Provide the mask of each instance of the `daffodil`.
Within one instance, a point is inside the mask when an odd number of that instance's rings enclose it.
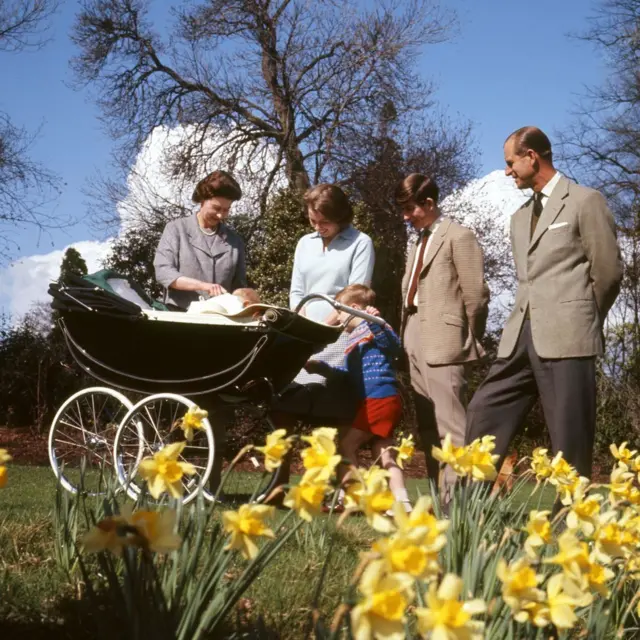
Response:
[[[423,543],[420,529],[416,529],[407,534],[397,533],[388,538],[383,538],[373,543],[373,551],[379,553],[386,563],[387,570],[391,573],[397,572],[406,573],[416,579],[428,581],[436,578],[440,570],[438,562],[438,553],[446,542],[446,537],[439,548],[429,547]]]
[[[196,405],[190,407],[181,420],[180,425],[185,435],[186,440],[190,442],[192,441],[196,430],[204,429],[204,421],[208,416],[208,412],[200,408]]]
[[[175,532],[176,512],[172,510],[154,511],[134,511],[130,505],[123,507],[120,514],[107,517],[98,522],[92,529],[83,536],[81,541],[84,552],[94,552],[107,550],[117,555],[121,554],[122,550],[125,546],[131,546],[143,548],[159,553],[168,553],[178,548],[181,543],[181,537]]]
[[[0,488],[2,488],[6,485],[7,477],[7,470],[3,463],[11,461],[12,457],[8,453],[7,449],[0,449]]]
[[[617,515],[616,511],[610,511],[603,515],[593,537],[595,543],[594,551],[599,561],[607,564],[617,558],[625,558],[634,553],[636,548],[640,542],[638,534],[627,529],[623,523],[616,521]]]
[[[512,610],[516,619],[520,622],[530,619],[536,610],[528,605],[543,602],[544,594],[537,586],[543,576],[537,574],[526,557],[522,557],[509,564],[502,558],[497,564],[496,575],[503,582],[502,595],[504,601]]]
[[[547,596],[545,604],[545,608],[548,612],[549,621],[553,623],[558,629],[570,629],[577,623],[577,617],[574,610],[576,606],[580,606],[580,599],[567,588],[571,586],[567,581],[563,574],[556,574],[550,578],[547,584]],[[537,626],[547,626],[541,624],[542,620],[538,620]]]
[[[286,437],[286,429],[278,429],[267,435],[265,445],[261,447],[255,447],[256,450],[262,452],[265,456],[265,469],[270,472],[274,471],[281,466],[283,458],[289,451],[292,445],[293,437]]]
[[[466,476],[466,470],[461,467],[461,464],[467,455],[467,450],[463,447],[458,447],[452,444],[451,436],[448,432],[442,442],[442,449],[435,446],[432,447],[432,456],[439,461],[450,466],[458,476]]]
[[[341,456],[337,454],[336,449],[335,440],[338,429],[326,427],[321,427],[313,430],[311,436],[303,436],[302,440],[308,443],[310,446],[303,450],[301,454],[304,467],[308,470],[316,469],[320,468],[328,481],[332,476],[336,467],[341,462]]]
[[[238,549],[245,559],[254,559],[258,553],[258,548],[255,540],[259,537],[274,538],[275,536],[272,530],[265,524],[264,520],[273,515],[275,509],[271,506],[244,504],[236,511],[225,511],[222,515],[224,530],[231,535],[230,542],[226,545],[225,550]]]
[[[598,494],[593,494],[585,497],[581,497],[576,495],[566,519],[567,527],[572,530],[580,530],[587,536],[592,536],[599,521],[599,519],[602,496]]]
[[[192,464],[178,460],[187,442],[177,442],[166,446],[154,454],[152,458],[144,458],[139,464],[139,472],[143,479],[147,480],[150,494],[156,499],[165,491],[175,498],[179,498],[183,492],[182,479],[184,475],[193,475],[197,471]]]
[[[614,444],[610,444],[610,450],[614,458],[624,464],[629,468],[633,462],[634,458],[637,454],[637,450],[630,451],[627,446],[627,441],[624,441],[619,447]]]
[[[165,554],[178,549],[181,543],[181,536],[175,532],[176,519],[177,515],[175,510],[167,509],[160,511],[136,511],[131,514],[130,523],[135,527],[139,534],[145,540],[145,545],[152,551]]]
[[[588,568],[589,562],[589,547],[587,543],[578,539],[574,533],[570,531],[565,531],[558,537],[558,544],[559,550],[557,554],[544,560],[545,564],[555,564],[560,566],[567,572],[577,576],[581,575],[584,569]]]
[[[620,465],[613,469],[610,478],[610,484],[605,485],[609,490],[609,500],[613,506],[625,501],[636,505],[640,504],[640,492],[633,484],[634,476],[625,465]]]
[[[360,580],[358,588],[363,597],[353,609],[351,613],[352,634],[355,640],[404,640],[405,611],[412,601],[414,596],[412,588],[413,580],[409,575],[402,573],[387,573],[384,568],[384,561],[374,561],[367,566]]]
[[[532,510],[529,515],[529,520],[524,530],[528,535],[524,545],[525,551],[529,557],[536,558],[539,550],[543,546],[550,543],[551,539],[551,525],[548,519],[550,511],[546,510],[542,511]]]
[[[463,602],[459,600],[463,586],[463,581],[454,574],[446,574],[439,586],[432,582],[426,597],[426,607],[415,609],[419,632],[424,635],[430,633],[432,638],[440,638],[448,640],[479,640],[483,639],[484,622],[476,620],[472,620],[472,616],[486,612],[486,606],[483,600],[476,599]]]
[[[415,443],[413,440],[413,435],[409,435],[408,437],[403,437],[400,443],[399,447],[396,448],[397,452],[396,462],[400,468],[404,468],[404,463],[405,461],[409,462],[413,457],[415,452]]]
[[[446,533],[450,524],[450,520],[438,520],[432,512],[432,499],[427,496],[421,496],[417,501],[412,512],[407,513],[403,505],[395,502],[393,509],[393,523],[400,534],[412,534],[417,531],[422,543],[431,549],[441,549],[446,542]]]
[[[327,479],[325,469],[320,467],[307,470],[298,484],[291,487],[284,500],[283,504],[287,507],[295,511],[304,520],[311,522],[312,518],[318,515],[321,511],[324,498],[330,488]]]
[[[101,520],[89,531],[81,538],[81,544],[84,551],[89,553],[107,550],[111,552],[115,555],[120,555],[124,546],[128,546],[131,542],[131,533],[136,534],[135,529],[131,529],[127,514],[121,514],[107,517]]]
[[[359,511],[364,514],[370,526],[381,533],[389,533],[393,528],[391,521],[386,515],[393,507],[395,500],[393,495],[388,486],[387,478],[389,474],[375,465],[368,469],[360,469],[353,471],[354,475],[347,485],[345,493],[345,506],[347,512]]]
[[[490,481],[495,479],[497,475],[497,471],[495,465],[500,457],[491,453],[495,448],[495,436],[486,436],[481,439],[477,439],[464,448],[468,454],[459,461],[460,467],[465,471],[467,476],[476,481]]]
[[[544,448],[536,448],[533,452],[532,456],[531,469],[535,475],[538,483],[548,480],[551,476],[553,471],[551,465],[551,461],[547,455],[548,450]]]

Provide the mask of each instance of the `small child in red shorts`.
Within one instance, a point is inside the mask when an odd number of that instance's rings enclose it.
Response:
[[[346,326],[345,331],[350,334],[345,353],[345,366],[337,368],[322,362],[310,360],[305,367],[311,373],[327,374],[328,369],[346,372],[354,385],[360,398],[359,407],[351,427],[341,431],[339,447],[341,455],[357,466],[358,462],[358,451],[366,442],[371,442],[374,459],[380,459],[382,467],[390,473],[389,486],[396,500],[403,503],[408,512],[411,508],[402,471],[397,464],[392,435],[401,418],[402,406],[393,360],[401,351],[400,340],[389,325],[382,326],[354,317]],[[364,311],[375,303],[375,292],[365,285],[353,284],[342,289],[336,296],[337,302]],[[342,311],[338,315],[340,322],[344,322],[350,315]]]

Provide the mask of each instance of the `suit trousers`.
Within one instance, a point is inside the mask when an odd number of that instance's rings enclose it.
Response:
[[[595,357],[555,359],[543,359],[536,354],[532,339],[530,319],[525,319],[514,351],[510,357],[496,360],[485,379],[476,392],[468,408],[466,442],[488,435],[496,436],[496,454],[500,455],[499,466],[507,453],[510,443],[521,427],[536,398],[540,398],[554,453],[562,451],[565,459],[576,468],[580,475],[591,477],[596,411],[596,374]]]
[[[420,443],[425,455],[429,477],[439,482],[439,462],[432,457],[431,450],[433,445],[440,447],[445,435],[450,434],[453,445],[462,446],[464,442],[466,419],[465,411],[467,384],[464,364],[430,366],[425,360],[422,349],[420,335],[420,322],[417,312],[407,317],[403,335],[403,341],[409,364],[411,384],[414,394]],[[452,488],[456,480],[456,475],[450,467],[446,466],[439,486],[441,499],[445,504],[450,500]]]

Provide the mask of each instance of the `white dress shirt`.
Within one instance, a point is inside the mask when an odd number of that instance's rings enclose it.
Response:
[[[405,299],[405,307],[409,306],[408,296],[414,276],[419,256],[419,245],[422,239],[422,235],[426,229],[430,232],[425,249],[423,260],[427,256],[433,237],[437,230],[442,218],[442,214],[440,214],[429,227],[422,230],[421,231],[416,243],[417,249],[414,258],[411,274],[409,281],[409,288],[407,292],[407,299]],[[417,307],[419,303],[418,290],[417,288],[416,291],[413,304]]]
[[[541,200],[542,210],[543,210],[552,193],[554,189],[558,183],[561,177],[561,173],[557,171],[554,175],[541,190],[542,195]]]

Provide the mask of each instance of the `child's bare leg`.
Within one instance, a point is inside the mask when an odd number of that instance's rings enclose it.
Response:
[[[352,466],[359,467],[359,460],[358,451],[360,447],[370,440],[372,436],[367,432],[351,427],[341,430],[340,434],[339,451],[342,457],[347,459]],[[338,478],[341,482],[347,474],[349,468],[345,465],[341,464],[338,469]]]
[[[397,501],[403,502],[409,504],[409,499],[402,470],[397,464],[396,459],[396,451],[391,448],[394,444],[394,441],[390,439],[376,438],[372,446],[373,453],[375,457],[380,459],[382,467],[389,472],[389,486]]]

